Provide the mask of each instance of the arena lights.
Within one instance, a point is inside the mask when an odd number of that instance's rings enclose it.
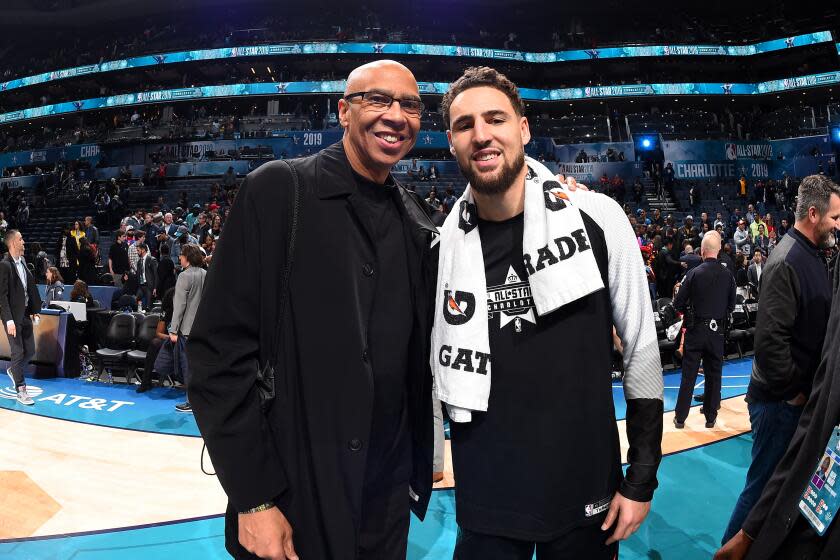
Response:
[[[659,136],[656,134],[651,134],[635,134],[633,135],[635,146],[637,152],[652,152],[659,148]]]
[[[833,124],[829,126],[829,137],[832,148],[836,151],[840,152],[840,124]]]

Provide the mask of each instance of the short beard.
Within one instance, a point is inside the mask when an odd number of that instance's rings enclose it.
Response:
[[[467,179],[472,189],[483,195],[490,196],[498,196],[503,194],[509,190],[518,176],[525,164],[524,153],[524,149],[518,153],[516,158],[509,164],[504,164],[497,176],[486,180],[482,178],[477,174],[473,172],[469,162],[465,168],[459,162],[459,166],[462,173]]]
[[[830,249],[834,247],[836,243],[836,236],[834,228],[830,228],[824,235],[822,235],[818,241],[818,247],[821,249]]]

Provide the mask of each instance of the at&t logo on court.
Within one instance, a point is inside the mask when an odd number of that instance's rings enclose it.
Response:
[[[0,397],[5,399],[14,400],[17,398],[17,393],[14,387],[3,387],[0,391]],[[27,385],[27,391],[30,397],[34,399],[42,395],[43,393],[43,389],[32,385]]]

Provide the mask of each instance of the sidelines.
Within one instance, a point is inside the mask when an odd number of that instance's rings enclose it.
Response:
[[[171,388],[155,388],[143,394],[136,394],[134,385],[119,384],[89,383],[76,379],[64,378],[30,379],[27,386],[35,402],[35,406],[25,406],[18,403],[9,388],[0,389],[0,407],[19,412],[69,421],[137,431],[193,437],[199,437],[200,433],[192,415],[175,412],[174,406],[183,400],[184,394],[183,390]]]
[[[673,411],[676,405],[681,377],[681,370],[673,370],[663,373],[664,385],[664,412]],[[752,357],[747,358],[738,358],[724,362],[723,369],[723,378],[735,380],[747,380],[752,368]],[[612,385],[617,420],[625,418],[626,410],[622,383],[618,382]],[[724,399],[746,394],[747,384],[737,383],[723,384],[721,398]],[[703,384],[702,377],[698,383]]]

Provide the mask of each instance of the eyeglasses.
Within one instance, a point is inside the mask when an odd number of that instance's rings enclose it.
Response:
[[[425,109],[424,103],[417,99],[401,99],[392,97],[384,93],[376,91],[364,91],[346,95],[343,99],[350,101],[354,98],[361,97],[365,105],[373,110],[383,112],[388,110],[395,101],[399,103],[402,111],[406,114],[413,117],[419,117]]]

